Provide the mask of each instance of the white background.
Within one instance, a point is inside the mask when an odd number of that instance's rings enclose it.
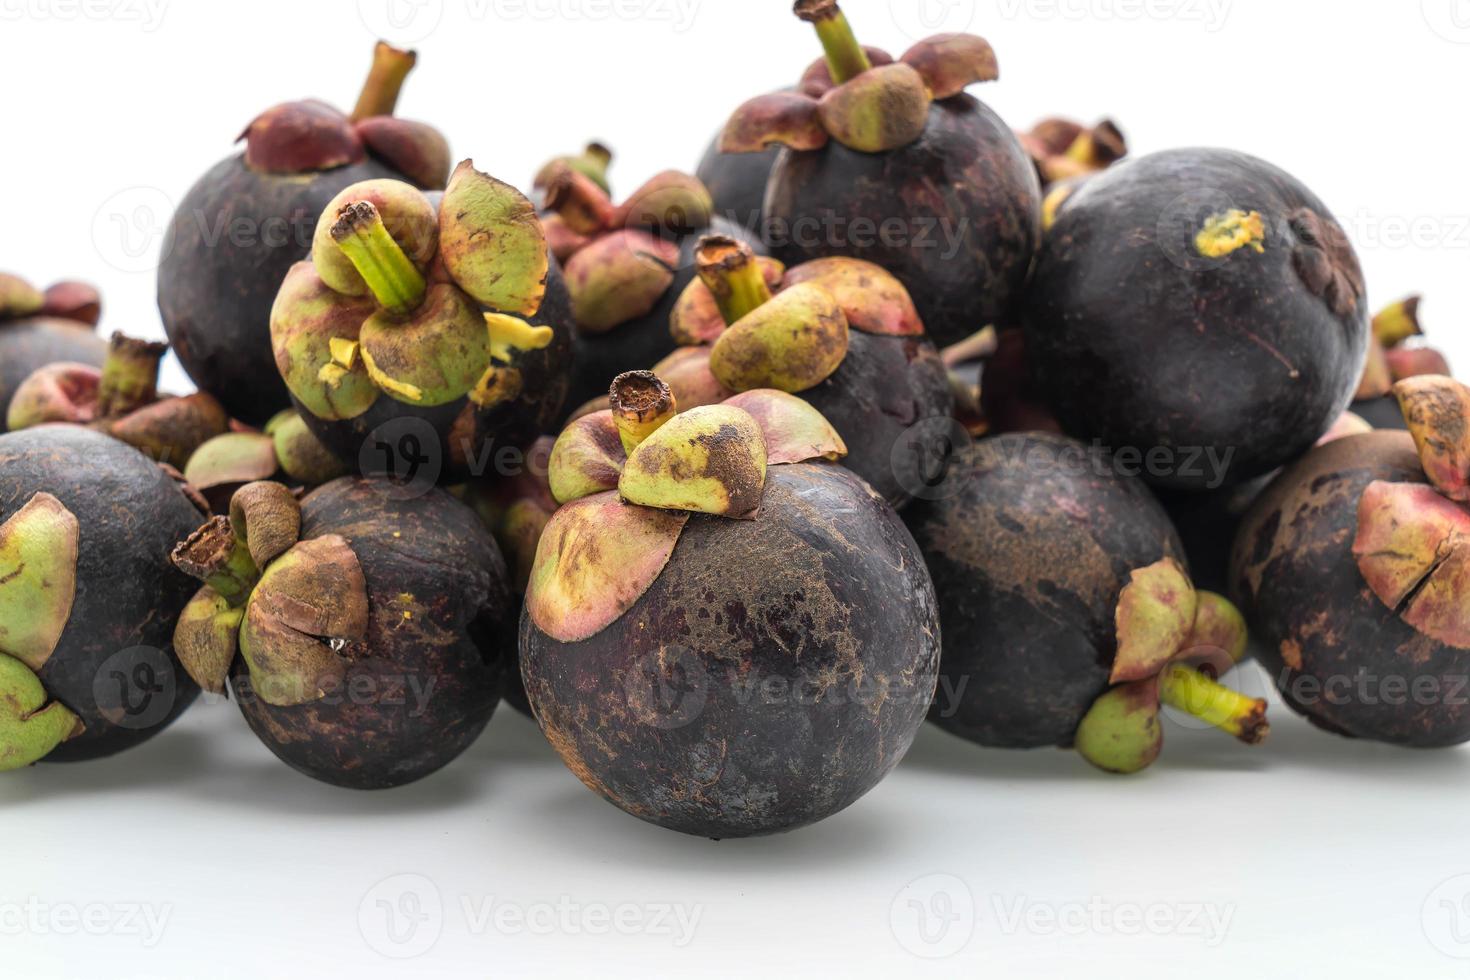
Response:
[[[581,788],[523,718],[504,708],[465,758],[420,785],[369,796],[319,786],[276,763],[228,703],[201,704],[169,732],[127,756],[82,766],[37,768],[0,779],[0,967],[7,976],[211,977],[595,975],[796,973],[959,976],[1470,976],[1470,750],[1418,753],[1320,736],[1278,706],[1271,741],[1258,751],[1172,723],[1163,761],[1137,779],[1105,778],[1068,753],[983,751],[928,729],[897,773],[850,810],[814,828],[775,839],[714,843],[677,836],[626,817]],[[5,205],[0,263],[39,282],[85,277],[105,290],[104,328],[159,336],[152,274],[170,206],[258,111],[280,100],[316,95],[350,108],[375,35],[416,43],[422,57],[399,108],[443,127],[458,154],[523,187],[544,158],[598,136],[618,151],[613,178],[625,192],[657,169],[694,166],[707,138],[743,97],[790,83],[818,49],[781,0],[398,0],[399,29],[387,21],[388,1],[0,0]],[[862,40],[900,51],[917,35],[969,26],[996,45],[1003,79],[976,92],[1016,126],[1053,113],[1118,119],[1138,152],[1190,144],[1226,145],[1266,157],[1302,177],[1328,202],[1359,245],[1375,304],[1423,290],[1425,324],[1453,361],[1470,362],[1462,321],[1470,307],[1470,200],[1463,173],[1470,154],[1470,1],[1350,3],[1271,0],[936,0],[848,0],[845,6]],[[698,918],[689,937],[660,908]]]

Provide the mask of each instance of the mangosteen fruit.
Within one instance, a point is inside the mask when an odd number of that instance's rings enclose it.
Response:
[[[237,428],[206,441],[196,450],[183,472],[186,482],[205,497],[214,513],[225,513],[235,492],[246,484],[274,480],[295,487],[314,488],[348,473],[350,468],[318,440],[297,411],[287,409],[278,414],[260,431]]]
[[[15,275],[0,272],[0,433],[7,431],[4,414],[17,389],[24,380],[41,367],[58,362],[81,363],[99,368],[106,356],[107,344],[94,330],[101,313],[100,298],[94,287],[78,282],[60,282],[42,291]]]
[[[200,388],[217,396],[232,416],[258,426],[289,405],[287,390],[274,372],[267,329],[273,302],[288,271],[311,252],[313,228],[324,207],[344,188],[366,180],[395,178],[425,189],[442,189],[449,174],[450,152],[442,134],[426,124],[397,119],[392,115],[403,83],[416,62],[416,53],[377,43],[370,73],[350,116],[316,99],[286,103],[263,112],[243,131],[244,152],[225,159],[201,177],[180,202],[169,231],[158,276],[158,303],[165,329],[183,367]]]
[[[222,694],[227,682],[251,729],[277,756],[299,772],[333,785],[358,789],[392,788],[428,776],[459,756],[482,731],[499,699],[499,678],[514,649],[495,642],[511,609],[505,565],[492,538],[469,509],[437,487],[420,494],[405,494],[403,486],[384,479],[340,478],[300,499],[280,483],[264,482],[245,485],[231,501],[229,517],[216,517],[188,537],[173,553],[176,565],[205,582],[181,615],[174,640],[184,666],[204,689]]]
[[[568,167],[590,180],[605,193],[611,194],[608,172],[613,158],[613,151],[604,144],[595,141],[588,143],[580,153],[555,157],[540,168],[534,177],[532,185],[534,191],[542,196],[564,167]]]
[[[38,761],[77,761],[104,757],[141,743],[175,720],[196,698],[199,690],[180,667],[171,645],[174,626],[192,591],[191,582],[169,563],[169,554],[178,537],[197,525],[205,508],[176,475],[130,447],[99,432],[76,426],[51,425],[0,435],[0,770],[17,768]]]
[[[1242,524],[1232,556],[1231,585],[1259,643],[1259,653],[1287,704],[1319,727],[1338,734],[1415,747],[1449,746],[1470,740],[1470,704],[1464,696],[1470,652],[1470,389],[1445,376],[1418,376],[1394,386],[1409,431],[1381,430],[1340,439],[1318,448],[1284,472],[1258,500]]]
[[[1051,117],[1041,121],[1029,131],[1016,134],[1036,166],[1043,190],[1048,190],[1056,185],[1075,181],[1106,169],[1126,156],[1128,151],[1125,135],[1111,119],[1105,119],[1090,128],[1070,119]]]
[[[1182,710],[1252,745],[1266,736],[1265,702],[1240,695],[1215,680],[1245,654],[1246,636],[1242,617],[1220,596],[1196,591],[1184,569],[1183,545],[1146,485],[1097,448],[1051,433],[1016,433],[980,440],[954,459],[942,496],[916,503],[905,515],[934,578],[944,639],[939,692],[929,717],[940,728],[982,745],[1005,748],[1074,747],[1092,764],[1113,772],[1135,772],[1153,763],[1163,745],[1162,705]]]
[[[669,333],[669,318],[674,303],[695,274],[692,253],[701,235],[712,232],[744,239],[753,239],[751,233],[713,214],[709,191],[694,177],[671,169],[654,176],[618,206],[597,183],[565,164],[557,169],[545,193],[549,237],[558,260],[564,265],[575,332],[570,404],[575,405],[605,394],[613,377],[625,371],[646,368],[671,352],[675,345]]]
[[[948,423],[954,404],[947,371],[902,283],[880,267],[864,260],[840,257],[815,260],[788,270],[775,260],[757,257],[745,242],[725,236],[705,236],[693,252],[698,277],[683,291],[670,316],[670,330],[679,344],[710,344],[707,366],[720,389],[737,392],[768,388],[796,394],[813,406],[840,433],[847,451],[844,464],[866,480],[891,505],[898,509],[925,490],[944,468],[954,438]]]
[[[764,152],[774,145],[783,147],[771,171],[764,201],[765,237],[773,255],[790,265],[833,255],[866,259],[892,272],[910,292],[931,337],[945,346],[1006,318],[1020,297],[1041,236],[1041,191],[1035,165],[1008,126],[992,110],[963,91],[968,85],[998,78],[996,55],[987,41],[969,34],[942,34],[918,42],[895,62],[888,54],[859,46],[835,0],[796,0],[795,14],[815,27],[826,56],[807,70],[797,91],[758,96],[734,111],[721,136],[720,149],[727,153]]]
[[[480,172],[464,160],[438,203],[402,180],[372,180],[346,188],[327,205],[318,224],[312,258],[291,267],[269,318],[277,366],[307,427],[335,455],[364,474],[449,482],[487,467],[487,455],[504,447],[525,447],[560,420],[567,388],[567,366],[571,345],[567,297],[532,204],[514,188]]]
[[[715,214],[758,235],[765,226],[763,203],[771,172],[781,151],[780,146],[774,145],[758,152],[746,153],[724,152],[720,146],[721,137],[717,134],[706,149],[694,174],[709,189]]]
[[[1047,403],[1067,433],[1145,458],[1144,476],[1156,485],[1209,490],[1262,475],[1306,453],[1348,406],[1369,341],[1363,278],[1354,248],[1324,205],[1297,180],[1266,162],[1232,151],[1186,148],[1123,162],[1088,180],[1069,200],[1045,238],[1024,311],[1026,357]]]
[[[6,415],[7,427],[13,431],[53,423],[89,426],[130,445],[158,462],[183,469],[201,444],[226,432],[231,422],[219,401],[205,391],[186,396],[163,396],[157,391],[158,372],[168,345],[115,334],[109,339],[105,361],[100,368],[81,363],[63,362],[42,366],[16,388]]]
[[[496,478],[476,480],[465,488],[463,498],[492,532],[510,569],[512,595],[516,604],[516,612],[508,625],[511,632],[506,641],[510,650],[517,650],[520,611],[541,535],[558,505],[549,487],[549,458],[556,439],[544,435],[523,453],[507,458],[512,465],[508,472],[497,472]],[[518,664],[512,664],[502,676],[502,696],[507,703],[528,717],[532,716]]]
[[[583,417],[563,431],[552,452],[549,478],[560,507],[545,528],[532,568],[521,625],[521,665],[528,698],[545,736],[575,775],[602,797],[639,818],[688,834],[717,838],[773,833],[809,824],[845,808],[882,779],[907,751],[934,693],[940,638],[931,582],[911,538],[891,508],[850,470],[823,462],[841,456],[842,439],[810,404],[784,392],[758,389],[677,413],[670,388],[649,372],[631,372],[613,381],[612,408]]]
[[[1415,295],[1390,305],[1374,316],[1367,360],[1352,406],[1352,410],[1375,428],[1407,430],[1407,426],[1392,390],[1394,383],[1413,377],[1428,375],[1451,375],[1449,364],[1441,352],[1420,342],[1423,335],[1419,314],[1422,297]]]

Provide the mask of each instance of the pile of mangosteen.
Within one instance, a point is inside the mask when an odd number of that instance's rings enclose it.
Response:
[[[525,193],[451,155],[437,129],[393,116],[415,54],[378,44],[366,86],[350,114],[313,99],[267,109],[181,201],[157,284],[163,328],[197,392],[161,394],[157,375],[168,345],[95,331],[102,305],[91,286],[0,278],[0,770],[107,756],[152,737],[199,698],[234,700],[252,732],[291,768],[334,786],[384,790],[427,777],[465,753],[503,698],[533,721],[573,776],[618,808],[659,826],[714,839],[772,833],[815,823],[853,804],[897,766],[925,723],[982,747],[1069,749],[1109,774],[1167,770],[1166,734],[1185,722],[1257,746],[1269,736],[1268,700],[1245,689],[1255,660],[1289,708],[1329,733],[1414,747],[1470,741],[1462,682],[1470,664],[1470,392],[1422,337],[1417,296],[1369,314],[1368,282],[1345,230],[1304,182],[1266,161],[1226,149],[1172,149],[1133,158],[1117,124],[1052,118],[1018,131],[965,90],[1000,79],[997,51],[977,35],[944,33],[899,54],[861,45],[836,0],[796,0],[824,56],[731,112],[693,176],[670,168],[615,198],[604,144],[551,160]]]

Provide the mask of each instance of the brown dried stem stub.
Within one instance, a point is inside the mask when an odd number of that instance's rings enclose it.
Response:
[[[375,116],[391,116],[395,110],[402,85],[416,64],[417,58],[416,52],[396,48],[382,41],[378,41],[375,46],[371,68],[350,118],[354,122],[359,122]]]
[[[587,144],[580,154],[557,157],[547,162],[533,178],[533,188],[541,190],[547,189],[564,168],[569,168],[588,178],[604,192],[609,194],[608,170],[613,159],[613,151],[604,144],[594,141]]]
[[[708,235],[699,240],[694,254],[699,279],[712,295],[726,324],[733,324],[772,298],[772,292],[765,278],[765,272],[750,246],[743,241],[724,235]]]
[[[109,341],[109,351],[102,370],[97,401],[97,413],[99,417],[108,418],[125,415],[157,400],[157,381],[162,359],[168,348],[165,343],[147,341],[115,333]]]
[[[260,576],[260,570],[251,557],[246,543],[236,532],[230,520],[222,515],[211,519],[175,548],[170,560],[183,572],[203,582],[233,605],[244,605]]]
[[[622,373],[613,380],[609,393],[611,409],[625,453],[630,454],[650,435],[674,416],[678,410],[673,393],[669,386],[650,371],[635,371]]]

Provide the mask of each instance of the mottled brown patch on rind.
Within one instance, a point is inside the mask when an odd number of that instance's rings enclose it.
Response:
[[[1330,731],[1399,744],[1427,747],[1456,744],[1470,738],[1470,708],[1463,697],[1465,676],[1470,676],[1470,652],[1447,646],[1419,632],[1377,598],[1363,580],[1352,553],[1359,503],[1365,489],[1373,482],[1421,483],[1425,480],[1412,440],[1403,432],[1379,431],[1342,439],[1315,450],[1277,479],[1249,512],[1236,539],[1231,576],[1233,595],[1248,619],[1263,660],[1288,704],[1315,724]]]
[[[697,515],[690,520],[668,566],[639,601],[603,633],[580,643],[560,644],[539,631],[528,613],[522,620],[523,674],[538,719],[568,763],[592,788],[630,813],[675,830],[708,837],[734,837],[793,829],[841,810],[878,782],[902,757],[917,730],[934,689],[938,644],[931,585],[911,540],[891,512],[859,480],[837,466],[798,464],[772,468],[762,519],[747,523]],[[771,693],[784,680],[787,694]]]

